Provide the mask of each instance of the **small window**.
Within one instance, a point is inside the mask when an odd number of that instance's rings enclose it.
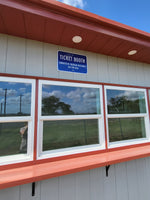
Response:
[[[0,164],[15,163],[23,161],[27,161],[32,160],[33,156],[33,135],[34,129],[33,131],[34,108],[34,100],[35,84],[33,80],[22,79],[16,78],[0,77]]]
[[[102,95],[101,86],[86,84],[80,84],[60,82],[48,81],[40,81],[39,84],[39,123],[38,144],[39,148],[38,157],[41,158],[58,156],[89,151],[100,149],[104,148],[105,145],[104,138],[103,122],[102,117]]]
[[[107,86],[105,87],[106,91],[106,106],[107,114],[106,112],[107,121],[108,135],[109,147],[113,147],[126,145],[131,144],[141,143],[149,140],[149,124],[147,106],[146,94],[146,90],[142,89],[131,88],[117,87],[111,87]]]

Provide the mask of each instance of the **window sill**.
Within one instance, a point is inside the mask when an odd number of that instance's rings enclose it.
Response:
[[[19,185],[24,184],[40,181],[42,180],[60,176],[91,169],[101,167],[118,163],[128,161],[145,157],[150,156],[150,144],[146,145],[145,145],[138,147],[134,147],[126,149],[119,150],[115,150],[110,152],[106,152],[93,155],[89,155],[82,157],[72,158],[64,160],[58,161],[39,164],[23,167],[13,169],[9,169],[1,171],[0,174],[0,189],[2,189]]]

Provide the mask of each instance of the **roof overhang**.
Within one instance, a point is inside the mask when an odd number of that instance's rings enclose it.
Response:
[[[145,32],[102,17],[96,15],[62,3],[52,0],[0,0],[0,33],[12,35],[44,42],[68,47],[92,52],[113,56],[141,62],[150,63],[150,34]],[[73,43],[72,38],[76,35],[80,35],[82,38],[82,42],[78,44]],[[130,56],[127,53],[131,50],[137,50],[137,54]]]

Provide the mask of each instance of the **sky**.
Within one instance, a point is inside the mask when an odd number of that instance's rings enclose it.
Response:
[[[123,0],[125,1],[119,0],[56,0],[70,5],[96,14],[103,17],[125,24],[130,26],[144,31],[150,33],[150,0]]]
[[[3,114],[4,114],[5,98],[5,94],[6,96],[6,114],[17,114],[20,110],[20,101],[21,101],[21,111],[24,113],[29,114],[31,109],[31,84],[25,83],[6,82],[5,82],[0,82],[0,115]],[[21,100],[20,100],[20,96],[21,96]]]
[[[60,99],[58,100],[68,105],[70,105],[70,109],[76,114],[91,114],[98,113],[99,115],[100,109],[100,100],[99,96],[100,96],[98,88],[77,87],[68,86],[49,85],[43,85],[42,91],[42,95],[43,99],[46,98],[53,96]],[[60,114],[62,113],[57,112]]]

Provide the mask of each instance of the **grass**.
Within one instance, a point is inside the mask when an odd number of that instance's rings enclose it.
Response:
[[[13,123],[1,123],[0,126],[0,156],[4,156],[11,155],[19,154],[21,152],[19,152],[21,141],[21,137],[19,131],[20,133],[20,128],[24,126],[24,124],[25,123],[21,122]]]
[[[44,127],[43,134],[43,151],[49,150],[65,148],[70,147],[80,146],[94,144],[99,144],[98,129],[98,120],[93,119],[93,120],[87,119],[89,120],[73,120],[51,121],[45,121],[43,127]],[[140,138],[146,137],[145,131],[144,118],[129,118],[113,119],[109,119],[109,128],[110,142],[125,140]],[[20,153],[21,136],[20,135],[20,128],[26,124],[22,122],[18,122],[16,123],[0,123],[0,156],[14,155]]]
[[[109,128],[109,136],[110,142],[125,140],[141,138],[146,137],[145,131],[144,118],[140,117],[142,118],[138,117],[140,118],[129,118],[113,119],[109,119],[109,124],[108,122]]]
[[[43,150],[48,150],[64,148],[78,146],[86,145],[91,144],[98,144],[98,129],[97,120],[69,120],[67,121],[56,121],[44,122],[43,146]]]

